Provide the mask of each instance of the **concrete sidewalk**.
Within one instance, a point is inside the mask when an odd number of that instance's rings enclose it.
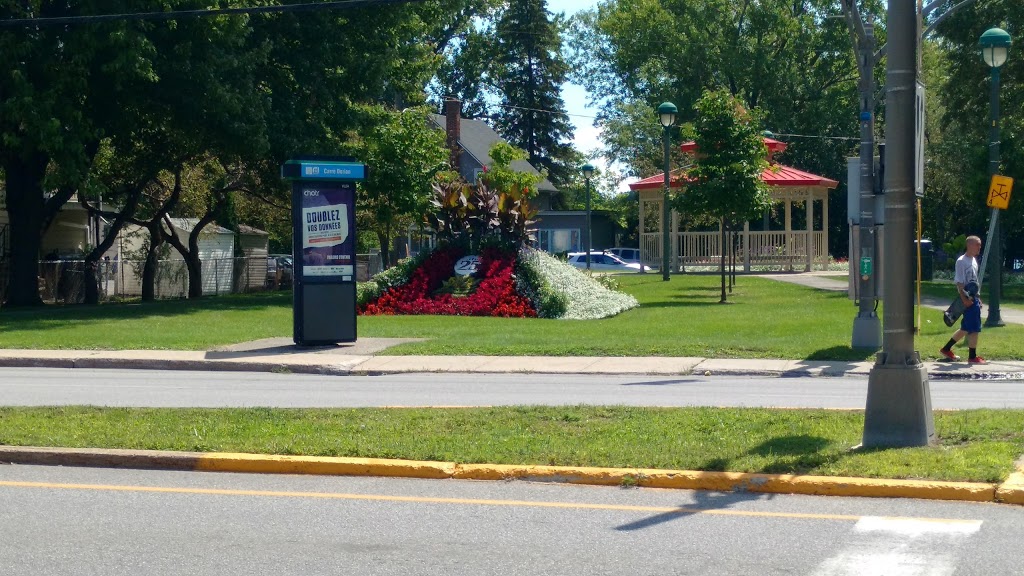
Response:
[[[0,367],[112,368],[174,370],[283,372],[344,375],[368,375],[423,372],[440,373],[496,373],[697,375],[768,376],[823,376],[868,375],[874,361],[853,362],[774,359],[712,359],[696,357],[557,357],[535,356],[504,357],[480,356],[384,356],[377,354],[389,347],[408,340],[364,338],[351,345],[305,348],[296,346],[286,337],[251,342],[212,351],[129,350],[125,351],[53,350],[0,350]],[[925,362],[930,377],[937,379],[1024,379],[1024,361],[1007,361],[975,366],[962,362]]]

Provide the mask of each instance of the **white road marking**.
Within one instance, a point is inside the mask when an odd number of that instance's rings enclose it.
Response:
[[[879,517],[863,517],[853,526],[847,546],[822,563],[815,572],[815,576],[952,576],[956,569],[957,550],[969,538],[981,530],[982,520],[951,520],[935,521],[927,519]]]
[[[887,532],[893,534],[912,538],[928,534],[953,534],[970,535],[979,531],[983,522],[979,520],[951,521],[945,520],[940,522],[913,518],[892,518],[868,516],[860,519],[854,527],[854,532]]]

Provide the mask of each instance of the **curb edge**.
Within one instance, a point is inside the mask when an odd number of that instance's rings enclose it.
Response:
[[[432,479],[515,480],[609,486],[632,486],[656,488],[741,492],[923,499],[1024,504],[1024,472],[1015,472],[1002,485],[983,483],[884,479],[651,469],[479,464],[363,458],[272,455],[237,453],[215,453],[0,446],[0,462],[13,464],[209,471],[245,473],[396,477]]]

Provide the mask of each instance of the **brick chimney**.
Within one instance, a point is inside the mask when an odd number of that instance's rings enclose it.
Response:
[[[450,154],[450,163],[453,169],[459,171],[459,161],[460,150],[459,146],[460,132],[461,108],[461,101],[454,97],[448,97],[444,103],[444,114],[446,118],[446,141]]]

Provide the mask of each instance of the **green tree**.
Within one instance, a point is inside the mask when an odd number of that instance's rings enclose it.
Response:
[[[1012,33],[1014,44],[1000,72],[1000,173],[1024,182],[1024,58],[1019,48],[1020,30],[1024,29],[1024,4],[1010,0],[993,0],[989,2],[969,6],[952,15],[937,28],[945,53],[941,86],[936,91],[944,107],[941,122],[942,145],[929,149],[930,163],[943,177],[943,187],[936,196],[935,203],[949,203],[943,217],[949,222],[943,240],[948,241],[960,234],[983,234],[987,227],[991,210],[985,204],[989,183],[988,168],[990,69],[980,56],[979,38],[987,29],[998,26]],[[1009,209],[1001,212],[999,220],[1005,245],[1004,256],[1008,259],[1024,259],[1024,209],[1016,197],[1011,199]]]
[[[388,6],[385,18],[379,9],[341,10],[318,14],[298,13],[208,17],[167,21],[119,21],[70,26],[7,28],[0,30],[0,48],[7,57],[0,65],[0,166],[5,178],[13,250],[8,305],[39,305],[36,280],[39,240],[57,211],[78,190],[88,202],[86,180],[99,150],[109,143],[116,157],[103,171],[110,181],[108,193],[123,192],[120,205],[131,210],[146,207],[133,201],[163,170],[173,173],[185,165],[211,158],[243,176],[246,189],[286,205],[286,190],[276,173],[282,161],[294,153],[338,153],[343,135],[356,124],[355,103],[371,101],[422,101],[424,84],[433,76],[439,59],[430,40],[439,34],[433,16],[448,0],[414,5]],[[1,18],[66,16],[204,8],[197,0],[150,0],[132,3],[86,0],[61,3],[0,1]],[[124,220],[138,215],[123,213]]]
[[[646,177],[661,170],[660,131],[654,111],[660,101],[673,101],[681,111],[679,123],[692,122],[694,106],[705,89],[723,90],[764,111],[765,126],[778,134],[808,135],[813,138],[783,137],[790,145],[780,160],[837,179],[846,172],[845,157],[856,153],[856,141],[828,138],[857,136],[857,69],[846,23],[826,16],[841,13],[839,0],[768,0],[761,2],[718,0],[697,3],[663,2],[659,0],[611,0],[573,18],[569,34],[571,78],[585,86],[601,109],[598,120],[606,155],[637,176]],[[830,196],[832,253],[846,253],[846,235],[838,233],[845,223],[846,197],[840,190]],[[877,14],[881,8],[873,1],[863,10]],[[884,31],[876,26],[876,33],[884,43]]]
[[[684,192],[676,196],[676,205],[680,212],[708,214],[722,223],[722,253],[725,254],[726,235],[730,225],[758,216],[771,205],[770,191],[761,179],[762,171],[768,167],[767,150],[763,142],[759,111],[747,109],[740,100],[724,90],[706,92],[697,103],[694,127],[697,152],[695,165],[689,172],[690,180]],[[726,302],[725,259],[721,260],[721,302]]]
[[[61,207],[74,195],[99,149],[102,126],[95,118],[116,112],[132,88],[153,76],[146,57],[150,48],[139,28],[120,21],[86,26],[50,27],[6,27],[0,30],[0,52],[5,56],[0,63],[0,167],[4,175],[10,224],[11,263],[6,306],[40,305],[37,281],[40,240]],[[119,2],[80,2],[74,3],[0,1],[0,18],[55,17],[110,10],[128,9]]]
[[[502,105],[496,115],[497,131],[513,145],[526,151],[531,164],[545,171],[556,186],[567,183],[579,167],[571,164],[573,129],[569,121],[561,95],[561,86],[567,80],[568,67],[561,53],[560,20],[548,11],[546,0],[511,0],[497,22],[495,32],[494,87],[501,97]]]
[[[352,147],[353,155],[370,166],[368,177],[359,185],[358,209],[370,215],[379,241],[384,266],[389,266],[390,244],[401,223],[409,222],[426,211],[431,193],[431,185],[438,173],[446,169],[448,156],[443,132],[434,128],[427,119],[427,108],[407,109],[401,112],[392,111],[379,106],[363,107],[365,118],[358,132],[358,140]]]

